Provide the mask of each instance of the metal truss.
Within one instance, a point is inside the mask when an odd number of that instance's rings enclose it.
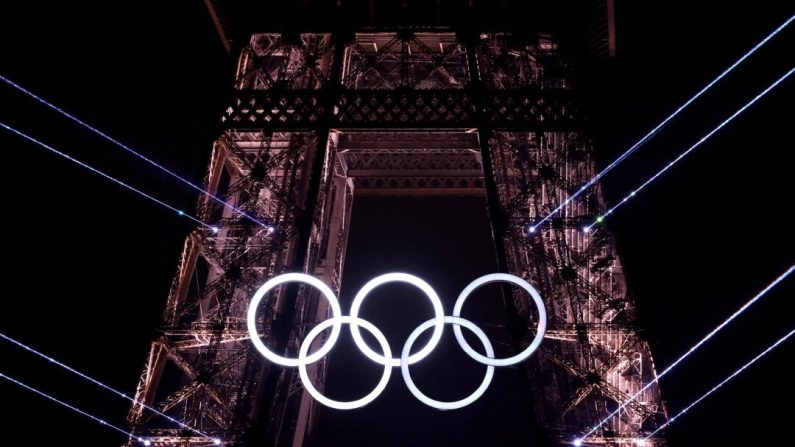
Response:
[[[522,38],[503,33],[465,34],[401,31],[356,33],[351,40],[325,33],[255,34],[240,54],[234,96],[222,117],[225,129],[215,145],[206,182],[208,190],[276,229],[271,232],[210,201],[199,201],[199,217],[220,227],[218,235],[199,230],[189,235],[165,308],[162,334],[153,342],[135,397],[232,445],[300,446],[310,439],[317,422],[317,406],[301,386],[295,371],[269,365],[251,351],[245,324],[246,306],[257,285],[285,271],[304,271],[325,280],[335,292],[340,290],[353,201],[356,195],[486,195],[500,268],[529,280],[540,289],[547,303],[550,326],[542,353],[526,367],[528,412],[565,444],[594,425],[656,376],[648,345],[637,335],[632,298],[628,296],[619,257],[612,238],[604,229],[588,235],[579,230],[605,208],[598,188],[583,195],[531,235],[527,226],[550,211],[595,174],[592,146],[580,128],[582,121],[572,94],[570,69],[549,34]],[[273,293],[260,313],[260,336],[274,349],[294,357],[305,333],[328,315],[327,305],[314,290],[288,287]],[[654,385],[588,439],[589,443],[626,447],[667,420],[659,389]],[[135,405],[128,416],[134,433],[160,446],[209,445],[211,441],[168,426]],[[506,289],[508,320],[516,347],[532,336],[526,324],[528,301],[517,290]],[[319,361],[308,372],[322,391],[327,365]],[[662,445],[662,439],[652,439],[645,445]]]
[[[331,127],[432,127],[461,128],[477,127],[476,115],[481,111],[489,125],[498,127],[569,128],[579,125],[582,119],[566,80],[567,68],[557,54],[557,46],[547,37],[542,37],[516,51],[506,46],[510,39],[504,35],[485,34],[477,37],[474,49],[480,69],[474,76],[487,78],[489,90],[473,91],[467,58],[467,45],[457,40],[455,33],[401,32],[391,33],[357,33],[353,41],[344,47],[340,85],[329,85],[330,34],[300,34],[299,44],[290,44],[279,34],[256,34],[242,54],[238,68],[238,90],[221,119],[230,128],[251,127],[265,129],[312,129],[326,116]]]
[[[410,30],[402,30],[394,33],[357,33],[354,42],[347,46],[343,65],[342,84],[345,88],[354,90],[375,89],[384,89],[389,90],[399,88],[417,90],[442,89],[463,89],[469,81],[465,47],[456,38],[455,33],[450,32],[444,33],[414,32]]]
[[[628,296],[619,257],[611,236],[603,230],[591,235],[581,231],[583,222],[589,222],[605,208],[598,188],[583,195],[566,207],[556,219],[530,233],[527,227],[553,209],[596,173],[589,141],[578,132],[549,132],[503,131],[494,133],[489,143],[493,155],[495,180],[498,186],[500,209],[508,223],[503,239],[511,271],[527,278],[539,288],[546,301],[549,316],[550,332],[544,344],[541,358],[533,361],[529,369],[534,385],[533,391],[537,417],[564,441],[570,441],[593,426],[655,378],[655,370],[648,346],[638,335],[634,326],[635,314],[632,299]],[[666,420],[666,412],[657,386],[652,386],[597,432],[603,443],[610,445],[632,445]],[[518,298],[514,300],[518,310],[524,314],[527,307],[526,300]],[[659,440],[648,440],[648,445],[659,445]]]
[[[408,128],[464,128],[477,127],[476,112],[478,108],[472,93],[465,90],[362,90],[354,91],[338,90],[332,101],[326,101],[321,91],[291,91],[239,91],[222,116],[223,123],[230,128],[292,129],[309,130],[320,122],[321,118],[330,112],[331,125],[335,127]],[[505,91],[493,91],[485,94],[481,108],[491,126],[503,128],[528,127],[548,129],[580,127],[583,119],[570,91],[557,89],[545,90],[528,88]]]
[[[483,195],[483,179],[477,135],[473,132],[449,131],[437,131],[421,133],[410,131],[340,131],[335,163],[335,175],[351,180],[357,195],[424,195]]]
[[[226,198],[229,203],[274,226],[275,231],[271,231],[235,214],[229,207],[221,207],[209,201],[200,201],[199,210],[203,220],[218,222],[219,234],[197,230],[188,237],[177,274],[167,301],[162,335],[154,342],[136,394],[136,399],[232,444],[246,435],[237,428],[252,424],[264,404],[259,397],[281,371],[272,371],[251,348],[245,328],[245,314],[251,294],[262,281],[289,268],[297,238],[296,219],[305,200],[305,187],[316,140],[313,135],[294,133],[230,132],[224,134],[215,145],[206,182],[209,190]],[[183,430],[166,427],[137,404],[131,409],[129,420],[136,434],[158,445],[190,444],[211,445],[211,440],[186,436]],[[278,317],[285,314],[287,296],[282,295],[263,310],[263,335],[279,344],[286,343],[278,327]]]
[[[305,33],[293,36],[278,34],[257,34],[252,37],[250,44],[242,50],[239,60],[236,79],[236,89],[241,90],[299,89],[316,90],[324,86],[329,79],[334,48],[329,34],[320,34]]]

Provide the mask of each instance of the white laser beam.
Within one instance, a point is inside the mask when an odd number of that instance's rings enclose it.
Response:
[[[212,231],[215,235],[218,231],[217,227],[211,225],[145,192],[122,181],[67,154],[58,150],[47,144],[8,125],[0,121],[0,126],[13,133],[50,151],[102,177],[115,183],[120,186],[162,206],[176,213],[180,216],[184,216],[198,224]]]
[[[235,212],[271,232],[274,232],[274,227],[266,224],[254,217],[211,193],[204,188],[190,181],[152,159],[110,136],[84,121],[13,81],[4,76],[0,75],[0,80],[10,86],[53,110],[72,121],[97,135],[158,169],[193,189],[206,196],[218,203],[228,207]]]
[[[725,327],[760,299],[767,293],[788,277],[795,269],[795,264],[786,271],[780,275],[753,297],[710,332],[690,348],[681,356],[661,372],[651,381],[620,405],[606,417],[596,424],[586,433],[577,439],[573,442],[583,441],[600,427],[621,411],[628,404],[633,401],[642,393],[669,373]]]
[[[79,377],[136,405],[140,405],[144,408],[158,415],[183,428],[191,431],[201,436],[211,439],[211,436],[180,421],[122,392],[91,377],[86,374],[67,365],[54,358],[35,349],[3,333],[0,333],[0,338],[47,361],[64,369]]]
[[[573,200],[592,186],[600,179],[618,165],[630,155],[641,147],[666,126],[679,114],[726,76],[749,57],[790,24],[795,19],[795,14],[774,30],[709,83],[634,144],[622,154],[586,183],[543,218],[533,224],[537,227],[559,212],[564,208]]]
[[[767,348],[762,352],[739,368],[705,393],[684,408],[666,422],[643,439],[645,441],[654,436],[655,434],[664,429],[705,399],[725,385],[737,376],[746,370],[763,357],[790,338],[795,333],[794,329]]]
[[[766,95],[795,72],[795,68],[792,68],[785,74],[748,102],[691,146],[627,195],[621,200],[596,219],[593,223],[583,228],[583,232],[589,232],[598,224],[604,221],[604,219],[613,213],[638,193],[660,177],[685,157],[732,121],[755,103]]]

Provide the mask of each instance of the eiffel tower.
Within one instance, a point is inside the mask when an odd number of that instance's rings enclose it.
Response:
[[[633,304],[612,235],[607,230],[587,235],[581,229],[606,209],[599,185],[577,198],[541,226],[533,226],[597,173],[594,149],[584,130],[584,117],[575,95],[574,58],[606,59],[615,52],[612,0],[545,6],[538,2],[490,1],[319,1],[289,2],[205,0],[224,47],[237,60],[234,85],[221,116],[223,129],[215,142],[205,182],[208,191],[271,226],[267,229],[210,200],[200,199],[197,216],[218,226],[217,233],[199,227],[187,239],[163,314],[162,335],[152,342],[135,398],[221,440],[222,445],[310,446],[320,417],[317,403],[303,390],[297,371],[266,363],[249,341],[245,314],[254,291],[268,279],[286,272],[308,272],[340,294],[354,196],[485,197],[498,269],[524,278],[542,293],[549,316],[548,332],[539,352],[520,369],[525,410],[543,430],[551,445],[569,445],[657,376],[648,344],[638,335]],[[273,293],[259,313],[261,339],[275,350],[294,356],[307,332],[330,314],[325,300],[312,288],[286,287]],[[668,418],[658,386],[650,387],[583,441],[583,445],[633,446]],[[132,407],[128,418],[134,433],[156,446],[213,446],[212,440],[169,425],[137,404]],[[527,344],[533,333],[522,316],[534,313],[532,301],[519,290],[504,288],[507,327],[515,349]],[[323,361],[310,371],[315,384],[322,388],[329,364]],[[665,440],[653,437],[643,445],[662,446]]]

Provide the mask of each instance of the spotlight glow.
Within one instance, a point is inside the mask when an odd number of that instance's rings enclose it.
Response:
[[[79,125],[89,130],[97,135],[158,169],[193,189],[222,205],[227,206],[235,212],[262,227],[266,228],[270,228],[270,226],[210,193],[200,186],[195,184],[148,157],[115,139],[57,106],[51,103],[27,89],[5,77],[0,74],[0,80],[24,94],[32,98]]]
[[[0,378],[4,379],[17,385],[25,389],[41,396],[51,401],[59,404],[102,425],[106,426],[123,434],[132,439],[140,439],[132,433],[125,430],[117,426],[110,424],[104,420],[80,409],[64,401],[58,399],[46,393],[2,373],[0,373]]]
[[[213,439],[213,444],[216,445],[221,445],[221,440],[216,438],[217,439]]]
[[[536,226],[529,226],[528,229],[529,233],[535,233],[536,231]]]
[[[613,417],[623,410],[626,405],[633,401],[642,393],[666,375],[697,350],[710,339],[762,297],[768,292],[785,279],[795,270],[795,264],[785,272],[779,276],[736,311],[709,333],[694,345],[686,352],[661,372],[651,381],[621,404],[610,414],[592,427],[583,437],[583,438],[591,435],[600,427],[607,423]]]
[[[535,224],[540,225],[551,217],[559,212],[573,200],[592,186],[601,178],[614,168],[630,155],[642,146],[666,126],[679,114],[743,62],[771,39],[785,28],[795,19],[795,14],[785,22],[774,30],[714,79],[655,127],[634,144],[626,151],[602,170],[554,209],[546,216]]]
[[[218,234],[219,232],[219,228],[214,226],[212,228],[211,226],[211,230],[213,234]]]
[[[79,377],[136,405],[139,405],[181,427],[206,438],[211,438],[207,434],[188,425],[134,398],[129,397],[125,394],[55,359],[7,335],[0,333],[0,338],[43,359],[64,369]]]
[[[657,433],[673,423],[677,419],[730,381],[743,372],[764,356],[784,342],[794,334],[795,334],[795,330],[793,330],[788,333],[755,357],[735,371],[700,397],[691,403],[646,437],[642,441],[646,441]]]
[[[793,68],[769,86],[763,91],[735,112],[728,118],[722,122],[699,140],[639,186],[615,205],[608,210],[588,227],[586,227],[588,231],[594,226],[602,222],[604,218],[610,215],[629,200],[632,197],[661,176],[695,149],[719,131],[764,96],[795,72],[795,68]]]
[[[28,135],[9,126],[0,121],[0,126],[13,133],[50,151],[89,170],[90,171],[127,189],[177,213],[184,216],[200,225],[209,228],[213,228],[212,226],[191,215],[182,212],[177,208],[170,205],[158,199],[153,196],[115,178],[77,159],[54,148]]]
[[[591,227],[590,226],[587,226],[583,227],[582,231],[585,233],[589,233],[591,231]]]
[[[575,439],[572,444],[577,447],[582,446],[583,441],[580,439]]]
[[[149,440],[143,440],[144,447],[145,446],[151,446],[151,441]]]

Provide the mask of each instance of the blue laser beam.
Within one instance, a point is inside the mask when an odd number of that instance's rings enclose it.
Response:
[[[603,222],[605,218],[609,216],[647,186],[661,176],[694,150],[727,125],[782,82],[795,72],[795,68],[792,69],[769,86],[763,91],[735,112],[686,150],[631,192],[620,201],[600,216],[591,224],[582,229],[586,233],[592,230],[594,226]]]
[[[103,132],[45,99],[4,76],[0,75],[0,80],[24,94],[32,98],[74,122],[87,129],[104,139],[117,146],[163,172],[218,203],[228,207],[235,212],[271,232],[274,232],[274,227],[266,224],[256,218],[234,206],[183,177],[143,154]]]
[[[110,428],[127,436],[131,439],[135,439],[142,443],[145,445],[151,445],[151,442],[145,439],[138,437],[132,433],[127,431],[104,420],[50,395],[18,380],[8,376],[1,372],[0,373],[0,378],[7,380],[25,389],[41,396],[49,400],[59,404],[104,426]]]
[[[752,48],[693,96],[623,153],[565,200],[543,218],[533,223],[531,228],[535,229],[546,221],[551,217],[559,212],[573,200],[592,186],[600,179],[618,165],[625,159],[641,147],[671,122],[674,118],[726,76],[749,57],[790,24],[795,18],[795,14],[769,34]]]
[[[734,378],[743,372],[759,360],[788,339],[795,333],[795,328],[766,349],[734,372],[697,399],[695,400],[684,408],[674,416],[643,439],[644,441],[649,439],[657,433],[673,423],[677,419],[686,413],[695,406],[725,385]]]
[[[213,439],[211,436],[180,421],[146,404],[91,377],[86,374],[75,369],[7,335],[0,332],[0,338],[39,357],[68,371],[87,381],[131,402],[136,405],[140,405],[144,408],[184,428],[209,439]]]
[[[583,441],[600,427],[621,411],[625,406],[633,401],[642,393],[666,375],[730,323],[791,274],[795,269],[795,265],[791,265],[789,269],[775,279],[714,329],[694,345],[686,352],[660,373],[655,378],[618,406],[618,408],[592,427],[586,434],[573,441],[573,445],[582,445]]]
[[[214,233],[218,233],[218,227],[209,224],[173,206],[168,204],[157,198],[107,174],[71,156],[56,149],[39,140],[1,122],[0,126],[13,133],[50,151],[89,170],[90,171],[125,188],[158,204],[209,229]]]

